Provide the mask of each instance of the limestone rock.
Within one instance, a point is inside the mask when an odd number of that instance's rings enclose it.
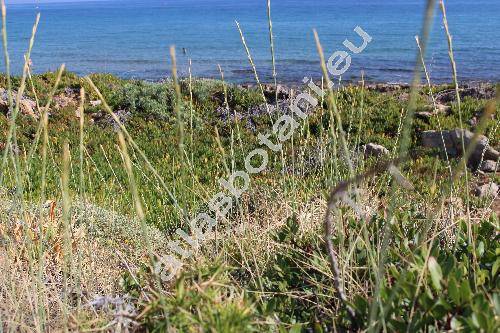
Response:
[[[468,122],[470,125],[475,127],[479,122],[481,118],[482,118],[484,113],[484,109],[478,110],[480,111],[475,112],[473,116]],[[489,117],[490,118],[488,119],[495,120],[495,113],[492,113]]]
[[[482,171],[488,173],[496,172],[497,171],[499,166],[498,165],[496,161],[490,160],[483,160],[480,165],[478,169]]]
[[[398,100],[401,102],[408,102],[410,98],[410,94],[407,92],[403,92],[398,96]]]
[[[36,110],[36,102],[30,99],[26,98],[22,98],[19,103],[20,103],[20,109],[19,109],[22,114],[30,116],[36,119],[38,117],[35,110]]]
[[[448,114],[451,112],[451,106],[446,105],[437,103],[435,106],[436,110],[437,111],[441,113]]]
[[[275,87],[274,84],[263,84],[263,88],[264,94],[266,98],[269,102],[275,102],[277,94],[278,100],[281,100],[288,99],[290,95],[290,89],[284,85],[278,84]]]
[[[53,97],[53,104],[55,109],[61,109],[70,106],[74,106],[76,105],[76,101],[72,98],[66,95],[62,94]]]
[[[102,103],[102,101],[98,99],[99,100],[92,100],[89,102],[92,107],[96,107],[101,105]]]
[[[19,103],[19,110],[21,114],[33,117],[34,118],[38,118],[36,111],[36,102],[28,98],[29,97],[22,96]],[[4,88],[0,88],[0,112],[6,114],[9,112],[9,108],[8,93]],[[12,97],[15,105],[18,92],[12,91]]]
[[[379,157],[384,156],[389,154],[389,150],[383,146],[378,144],[373,143],[369,143],[361,147],[365,157],[371,157],[369,156]]]
[[[474,134],[467,130],[455,129],[453,130],[443,131],[441,132],[432,130],[422,132],[422,146],[428,148],[438,148],[443,149],[443,142],[444,140],[444,145],[449,157],[454,157],[461,156],[463,152],[462,141],[462,136],[463,136],[464,143],[466,150],[473,138]],[[489,146],[487,137],[480,135],[474,150],[469,159],[470,164],[477,167],[481,160],[491,160],[495,161],[499,159],[500,153],[491,147]]]
[[[58,110],[69,106],[73,107],[77,105],[78,105],[80,96],[79,94],[79,90],[74,88],[69,88],[69,87],[64,90],[64,92],[57,95],[53,97],[53,104],[54,108]]]
[[[375,84],[370,84],[366,85],[367,89],[373,91],[385,93],[386,92],[391,92],[398,91],[403,89],[407,89],[409,88],[409,84],[397,83],[379,83]]]
[[[492,84],[484,83],[477,84],[470,84],[460,88],[459,90],[459,94],[462,99],[465,97],[471,97],[477,99],[492,99],[495,95],[495,88]],[[442,104],[452,102],[456,100],[456,92],[454,89],[450,89],[439,92],[436,96],[436,101]]]
[[[431,112],[421,111],[423,112],[416,112],[415,115],[416,118],[426,121],[429,121],[430,119],[433,115],[433,113]]]
[[[481,198],[490,197],[495,197],[499,190],[499,186],[495,183],[491,182],[481,185],[477,185],[473,192],[474,194],[475,195]]]
[[[112,116],[104,112],[98,112],[90,115],[92,119],[92,123],[93,123],[102,127],[107,127],[111,126],[115,131],[118,131],[120,127],[116,122]],[[122,124],[125,124],[131,116],[133,114],[129,111],[120,109],[114,112]]]
[[[433,113],[431,114],[438,113],[449,114],[451,111],[451,106],[446,105],[438,103],[434,104],[430,104],[423,107],[423,111]]]

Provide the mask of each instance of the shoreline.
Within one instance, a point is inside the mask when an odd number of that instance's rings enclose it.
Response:
[[[151,83],[160,83],[169,81],[173,78],[169,75],[156,78],[138,76],[138,77],[123,75],[105,71],[99,72],[90,72],[85,74],[70,70],[66,72],[82,77],[96,75],[110,75],[118,79],[128,81],[141,81]],[[458,79],[459,86],[472,86],[482,84],[488,84],[493,85],[500,84],[500,78],[495,80],[482,78]],[[411,81],[403,80],[381,80],[366,78],[364,80],[365,86],[372,85],[399,85],[403,87],[411,85]],[[257,85],[253,77],[253,73],[249,73],[252,78],[246,79],[233,79],[223,78],[226,84],[238,86],[249,87]],[[301,79],[293,80],[280,80],[278,76],[277,81],[278,85],[290,87],[299,87],[304,85]],[[359,86],[361,83],[361,78],[355,79],[351,78],[347,79],[340,78],[342,86]],[[454,84],[453,79],[449,78],[448,80],[437,79],[431,80],[431,87],[441,86],[450,85]],[[207,81],[221,81],[220,76],[192,76],[192,80]],[[260,76],[260,83],[264,85],[274,85],[273,79],[266,76],[265,80]],[[43,75],[57,72],[57,68],[52,70],[33,72],[32,75]],[[189,79],[188,75],[178,75],[180,81]],[[312,77],[315,83],[321,83],[321,77]],[[21,77],[21,73],[11,74],[12,79]],[[330,78],[337,87],[339,78]],[[421,86],[427,86],[422,73]],[[5,76],[5,72],[0,70],[0,76]],[[170,73],[170,69],[166,72]]]
[[[98,72],[92,72],[85,74],[65,69],[65,72],[75,75],[81,78],[88,76],[99,75],[110,75],[117,79],[127,81],[138,81],[150,83],[161,83],[171,81],[172,77],[169,75],[157,78],[137,77],[122,75],[106,71]],[[390,86],[399,86],[402,88],[409,88],[411,85],[411,81],[401,80],[386,80],[368,79],[364,78],[364,83],[366,87],[381,86],[381,85]],[[458,81],[459,87],[472,87],[480,85],[495,85],[500,84],[500,78],[495,80],[487,79],[475,78],[473,79],[463,79]],[[235,79],[229,79],[225,77],[224,82],[229,85],[238,86],[248,88],[258,86],[254,78],[246,80]],[[305,85],[302,80],[280,80],[278,76],[277,81],[278,85],[291,88],[297,88]],[[360,86],[362,82],[360,78],[356,79],[351,78],[345,79],[340,78],[341,86]],[[431,87],[440,87],[448,85],[454,85],[453,78],[448,80],[431,80]],[[221,77],[197,76],[192,76],[192,79],[198,81],[221,81]],[[274,85],[273,79],[266,76],[265,80],[260,77],[260,83],[264,86],[269,86]],[[38,72],[33,72],[32,75],[39,76],[58,72],[57,69]],[[319,86],[321,86],[321,77],[313,77],[313,81]],[[420,81],[420,87],[428,86],[422,73],[422,78]],[[189,76],[183,75],[178,75],[179,81],[189,80]],[[330,78],[334,83],[334,87],[338,87],[339,78]],[[11,78],[20,78],[21,74],[11,74]],[[4,71],[0,71],[0,78],[6,75]],[[249,75],[253,76],[253,72]]]
[[[158,79],[137,78],[129,77],[122,77],[112,73],[96,72],[87,75],[112,75],[122,80],[139,81],[154,83],[160,83],[171,80],[172,76],[168,76]],[[480,79],[467,79],[458,81],[459,86],[471,86],[483,84],[495,85],[500,83],[500,79],[496,80]],[[365,86],[372,85],[399,85],[403,87],[410,87],[412,82],[392,80],[388,81],[378,80],[365,80]],[[237,86],[248,87],[257,86],[256,80],[238,81],[224,79],[224,83]],[[291,81],[283,81],[277,80],[277,84],[280,85],[290,87],[299,87],[304,85],[301,80]],[[361,85],[361,80],[350,80],[341,80],[342,86],[357,86]],[[435,87],[455,84],[451,78],[449,81],[437,81],[431,82],[431,86]],[[217,77],[194,77],[193,75],[192,80],[221,81],[221,79]],[[274,85],[274,81],[260,80],[262,85]],[[321,83],[321,78],[315,78],[312,80],[316,83]],[[180,76],[179,80],[187,80],[190,78],[186,76]],[[420,82],[420,86],[427,86],[424,79]],[[334,80],[334,83],[336,87],[339,80]]]

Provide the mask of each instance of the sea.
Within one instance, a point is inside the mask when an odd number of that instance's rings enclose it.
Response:
[[[169,50],[172,45],[176,48],[177,68],[180,76],[188,76],[190,67],[193,77],[220,78],[219,64],[227,81],[237,83],[253,83],[255,78],[236,24],[239,23],[259,77],[262,82],[271,82],[273,78],[266,0],[116,0],[63,2],[26,0],[22,3],[14,0],[7,0],[7,18],[8,48],[14,74],[20,74],[36,14],[40,12],[41,16],[32,55],[32,70],[37,73],[56,70],[63,62],[68,70],[81,75],[106,72],[122,77],[157,81],[171,76],[172,68]],[[351,66],[341,79],[347,81],[359,81],[362,74],[367,82],[410,82],[418,51],[415,37],[421,32],[426,0],[271,0],[271,7],[277,78],[281,83],[300,83],[304,77],[320,77],[321,69],[313,32],[316,28],[327,58],[334,52],[347,50],[342,42],[347,39],[358,45],[362,42],[354,30],[358,25],[373,38],[360,54],[351,54]],[[451,33],[459,81],[500,81],[500,0],[446,0],[446,5],[449,28]],[[429,45],[425,58],[432,82],[449,82],[452,78],[447,41],[440,8],[436,5]]]

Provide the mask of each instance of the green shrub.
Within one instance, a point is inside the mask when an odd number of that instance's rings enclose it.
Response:
[[[115,109],[122,109],[145,116],[155,116],[164,119],[170,119],[173,115],[175,96],[175,92],[173,88],[170,84],[163,84],[151,83],[140,81],[134,81],[125,84],[121,87],[112,95],[110,103],[112,103]]]

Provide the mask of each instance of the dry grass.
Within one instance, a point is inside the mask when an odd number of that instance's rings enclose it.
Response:
[[[109,313],[97,313],[87,304],[99,297],[123,297],[120,280],[125,271],[135,275],[143,264],[147,261],[148,250],[142,239],[140,222],[91,204],[77,202],[71,209],[71,245],[73,254],[69,276],[69,302],[63,302],[64,285],[63,281],[64,263],[62,224],[62,209],[55,201],[48,201],[40,215],[36,206],[29,207],[22,216],[18,216],[13,209],[15,202],[4,194],[0,204],[0,210],[4,218],[1,222],[0,237],[2,241],[0,255],[0,270],[6,274],[0,274],[0,311],[5,330],[15,329],[24,331],[55,330],[64,329],[63,313],[68,312],[74,328],[80,327],[80,316],[84,313],[85,317],[90,316],[93,320],[84,319],[85,326],[94,320],[106,322]],[[157,229],[147,227],[148,239],[156,252],[166,251],[166,239]],[[42,237],[45,248],[43,255],[39,256],[35,244],[39,244]],[[37,321],[42,308],[46,320],[43,326]]]

